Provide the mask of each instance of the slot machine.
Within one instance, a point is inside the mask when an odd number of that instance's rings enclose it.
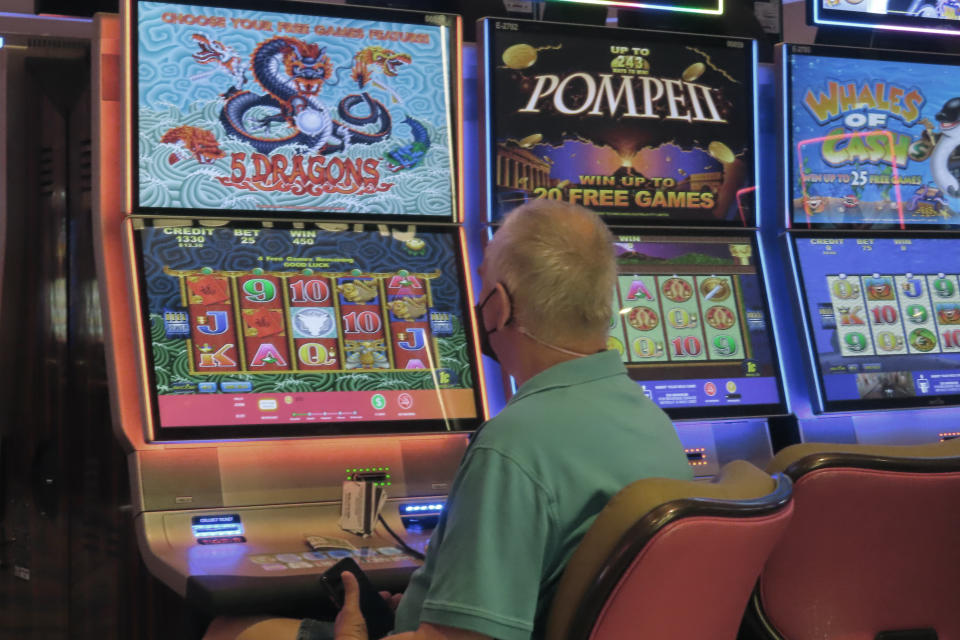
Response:
[[[488,19],[479,28],[486,180],[483,196],[489,235],[510,209],[541,197],[581,204],[604,218],[616,238],[618,277],[608,347],[619,351],[631,378],[672,417],[696,476],[711,476],[729,459],[746,458],[762,466],[773,456],[768,418],[786,413],[758,234],[757,44],[750,39]]]
[[[802,440],[904,444],[932,442],[957,436],[955,404],[959,401],[960,349],[957,344],[960,237],[956,232],[958,201],[954,126],[958,119],[954,89],[959,59],[951,55],[820,46],[782,45],[779,49],[783,112],[785,244],[791,260],[788,280],[799,322],[795,332],[805,338],[801,347],[788,349],[785,365],[797,372],[795,379],[809,381],[792,390]]]
[[[299,615],[316,611],[316,577],[340,558],[352,555],[382,589],[402,590],[436,520],[469,435],[488,415],[471,310],[473,305],[462,215],[461,18],[451,15],[289,2],[239,6],[228,2],[178,3],[128,0],[120,17],[98,17],[95,144],[97,251],[106,329],[115,433],[127,451],[140,553],[152,574],[207,613],[258,612]],[[340,501],[343,482],[362,482],[384,505],[378,519],[372,505],[358,530]]]

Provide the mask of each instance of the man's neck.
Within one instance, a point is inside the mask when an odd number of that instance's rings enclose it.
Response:
[[[555,365],[582,357],[571,353],[566,353],[541,342],[535,340],[524,334],[518,342],[514,370],[510,372],[519,387],[532,378]],[[602,341],[594,340],[583,340],[571,345],[563,344],[562,349],[586,355],[590,355],[606,349],[606,339]]]

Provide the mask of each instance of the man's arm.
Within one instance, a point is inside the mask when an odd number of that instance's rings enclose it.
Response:
[[[336,618],[335,629],[335,640],[368,640],[366,625],[360,610],[359,599],[359,587],[355,576],[349,572],[344,572],[341,576],[344,588],[344,604]],[[421,623],[416,631],[389,636],[383,640],[493,640],[488,636],[451,627]]]

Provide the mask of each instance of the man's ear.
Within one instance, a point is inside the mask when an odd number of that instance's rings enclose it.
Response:
[[[493,297],[496,301],[496,305],[495,309],[496,315],[496,321],[495,326],[497,330],[503,329],[510,320],[513,314],[512,301],[505,287],[502,283],[498,282],[495,286],[495,293]]]

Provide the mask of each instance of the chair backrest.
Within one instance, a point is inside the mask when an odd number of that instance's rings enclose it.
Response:
[[[773,478],[744,460],[726,464],[716,482],[710,483],[654,478],[637,481],[616,494],[597,518],[570,559],[558,586],[547,620],[546,637],[552,640],[600,640],[638,638],[682,640],[735,638],[741,617],[767,554],[786,527],[791,513],[790,482],[783,474]]]
[[[786,473],[794,482],[794,516],[783,538],[777,543],[763,571],[752,606],[770,636],[796,640],[840,638],[844,640],[874,640],[881,632],[932,629],[939,635],[915,633],[901,637],[960,639],[960,439],[932,445],[898,447],[822,444],[795,445],[781,450],[768,467],[768,471]]]

